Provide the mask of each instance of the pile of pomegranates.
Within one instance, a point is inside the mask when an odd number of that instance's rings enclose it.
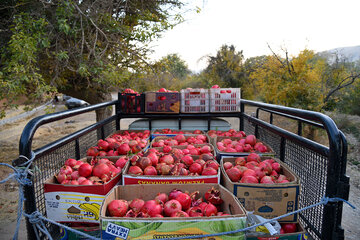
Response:
[[[246,137],[246,135],[244,131],[237,131],[233,129],[229,129],[228,131],[214,130],[209,130],[207,133],[209,137],[214,138],[218,136],[235,137]]]
[[[208,139],[206,135],[202,134],[198,134],[193,136],[186,136],[183,134],[177,134],[176,136],[172,137],[157,137],[153,139],[152,143],[152,147],[174,146],[180,145],[199,144],[203,144],[208,143]]]
[[[230,215],[224,212],[221,205],[223,202],[220,195],[220,191],[214,188],[212,188],[207,191],[203,197],[198,195],[200,195],[198,191],[191,193],[177,189],[172,190],[170,193],[159,192],[153,199],[147,201],[139,198],[133,199],[132,200],[118,199],[112,200],[107,206],[107,216],[114,217],[146,218],[156,218],[170,217],[174,218],[181,217],[208,217]]]
[[[226,137],[221,137],[217,140],[216,145],[217,149],[221,152],[233,153],[252,152],[262,152],[260,153],[270,152],[271,150],[261,142],[256,139],[255,135],[249,135],[244,138]]]
[[[154,148],[158,151],[164,153],[171,153],[183,155],[196,155],[207,154],[213,156],[214,154],[214,149],[212,145],[210,144],[192,144],[188,145],[183,145],[185,146],[180,145],[172,146],[166,145],[162,147],[160,147]]]
[[[176,130],[167,128],[165,129],[159,129],[154,131],[153,134],[202,134],[202,131],[197,129],[195,130]]]
[[[198,156],[193,156],[189,154],[184,154],[181,149],[174,149],[175,151],[171,153],[160,153],[157,149],[151,148],[144,154],[137,154],[131,158],[131,165],[127,172],[128,174],[141,175],[165,175],[182,176],[217,175],[219,168],[219,163],[215,160],[212,154],[206,153],[202,154]]]
[[[140,132],[130,131],[122,131],[114,134],[106,138],[105,140],[101,139],[98,141],[97,146],[91,147],[87,150],[87,156],[95,157],[98,156],[113,156],[128,155],[140,152],[148,145],[148,141],[150,134],[150,130],[145,130]]]
[[[227,161],[226,157],[223,160],[223,167],[227,175],[232,182],[249,183],[274,184],[277,183],[290,183],[289,179],[283,174],[283,170],[280,164],[271,158],[266,159],[262,161],[259,155],[255,153],[251,153],[246,157],[239,157],[235,158],[235,161]]]
[[[58,183],[62,184],[71,185],[101,185],[109,181],[120,173],[128,160],[126,157],[120,157],[115,163],[106,158],[98,159],[94,159],[89,162],[87,162],[70,158],[66,160],[64,165],[56,175],[56,179]]]

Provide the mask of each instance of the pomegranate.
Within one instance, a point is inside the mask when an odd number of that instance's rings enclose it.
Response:
[[[80,176],[85,177],[87,177],[91,175],[92,171],[92,166],[90,164],[86,163],[85,163],[81,165],[78,170]]]
[[[104,163],[100,163],[94,166],[92,171],[92,175],[95,176],[102,178],[103,175],[110,175],[110,169],[108,165]]]
[[[211,216],[216,216],[218,211],[216,207],[216,206],[211,203],[208,203],[204,209],[204,216],[210,217]]]
[[[183,162],[188,166],[192,165],[194,162],[193,158],[189,155],[184,155],[186,156],[181,157],[181,161]]]
[[[232,182],[238,182],[240,179],[242,174],[240,170],[238,168],[234,167],[231,168],[227,170],[226,169],[226,173]]]
[[[150,217],[154,217],[154,216],[159,214],[161,215],[163,211],[163,208],[161,204],[155,200],[148,200],[150,201],[146,201],[142,209],[141,208],[141,212],[148,214]]]
[[[177,189],[174,189],[169,193],[169,197],[168,195],[169,200],[176,199],[177,196],[181,193],[183,192]]]
[[[272,169],[276,171],[278,173],[280,173],[281,169],[280,163],[276,162],[275,162],[271,164]]]
[[[58,183],[62,183],[63,181],[67,179],[67,175],[64,173],[59,173],[56,177],[56,178],[58,182]]]
[[[131,152],[131,149],[127,143],[125,143],[121,144],[117,149],[117,152],[121,155],[127,155],[130,150]]]
[[[260,162],[261,160],[260,156],[258,154],[254,153],[250,153],[247,158],[247,162],[253,162],[251,161],[256,162]]]
[[[116,200],[112,200],[107,206],[107,210],[109,213],[111,217],[123,217],[127,213],[129,206],[128,202],[126,200],[118,199],[114,199]]]
[[[178,211],[180,211],[182,210],[182,206],[180,202],[175,199],[172,199],[168,201],[164,204],[164,212],[165,216],[169,216],[169,217],[174,213]]]
[[[142,157],[137,161],[137,165],[143,169],[143,171],[146,167],[151,166],[152,166],[152,160],[151,162],[150,158],[146,157]]]
[[[77,171],[73,171],[71,175],[71,179],[73,180],[77,180],[80,176],[79,172]]]
[[[155,198],[155,200],[158,200],[164,203],[168,201],[168,197],[166,193],[158,193]]]
[[[256,143],[256,139],[255,135],[248,135],[247,137],[246,135],[245,142],[247,144],[251,144],[249,145],[254,146]]]
[[[99,151],[97,147],[90,147],[87,151],[87,156],[92,156],[94,157],[99,155]]]
[[[190,217],[202,217],[203,215],[203,214],[202,210],[200,206],[195,206],[190,208],[189,208],[187,212]]]
[[[169,217],[189,217],[188,213],[187,213],[183,211],[176,211],[178,212],[173,212],[171,216]]]
[[[157,171],[155,167],[153,166],[147,166],[144,170],[144,172],[143,170],[144,175],[157,175]]]
[[[265,177],[261,178],[260,183],[267,184],[274,184],[274,182],[272,178],[273,177],[267,176],[263,176]]]
[[[70,158],[65,161],[65,165],[70,166],[72,169],[76,164],[77,166],[77,160]]]
[[[130,166],[128,172],[129,174],[142,175],[143,175],[143,170],[138,166]]]
[[[217,172],[219,165],[215,160],[209,160],[207,161],[206,162],[204,166],[204,168],[210,167],[216,170]]]
[[[116,167],[120,167],[121,169],[124,168],[124,167],[128,160],[126,157],[122,157],[118,159],[115,164]]]
[[[66,175],[71,175],[73,171],[73,169],[69,166],[68,165],[64,165],[60,170],[60,173],[64,173]]]
[[[220,196],[220,191],[216,189],[213,186],[212,188],[208,190],[205,194],[205,199],[209,202],[215,205],[219,205],[224,202],[223,201]]]
[[[235,165],[245,166],[246,162],[246,159],[243,157],[237,157],[235,160]]]
[[[190,208],[192,201],[192,200],[188,194],[186,193],[179,193],[175,199],[180,202],[181,206],[182,206],[182,210],[186,211],[186,210]]]
[[[233,164],[230,162],[225,162],[223,165],[224,169],[227,170],[233,167]]]
[[[218,171],[211,167],[206,167],[208,168],[204,168],[201,174],[202,175],[206,176],[211,175],[217,175]]]
[[[191,164],[189,168],[189,171],[192,173],[197,174],[201,174],[202,170],[202,166],[198,163],[196,162],[192,164]]]
[[[246,176],[243,176],[240,181],[242,183],[259,183],[258,179],[254,176],[250,175]]]
[[[160,158],[160,163],[165,163],[169,165],[174,163],[174,158],[170,155],[167,154],[163,156]]]

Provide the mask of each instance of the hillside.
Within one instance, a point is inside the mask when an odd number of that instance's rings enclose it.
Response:
[[[331,61],[334,61],[335,59],[335,55],[337,54],[340,58],[348,61],[351,62],[359,61],[360,59],[360,45],[358,46],[346,47],[342,47],[336,48],[321,52],[318,53],[319,55],[327,58]]]

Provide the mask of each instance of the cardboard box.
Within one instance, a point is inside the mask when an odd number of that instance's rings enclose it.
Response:
[[[298,209],[298,205],[300,190],[300,186],[299,179],[293,171],[284,163],[274,158],[276,161],[280,163],[283,170],[283,174],[290,179],[290,183],[263,184],[259,183],[254,184],[246,183],[232,182],[227,175],[223,166],[224,162],[231,162],[234,164],[236,158],[222,158],[220,164],[222,182],[224,187],[231,191],[239,200],[243,205],[247,211],[254,211],[254,214],[270,219],[294,211]],[[297,222],[297,214],[295,214],[281,219],[279,222]],[[262,157],[263,160],[269,157]]]
[[[148,113],[179,113],[180,111],[180,94],[177,92],[146,92],[145,95],[145,112]]]
[[[297,227],[297,231],[293,233],[289,233],[276,235],[272,235],[263,233],[256,232],[258,233],[251,232],[247,232],[246,235],[246,239],[249,240],[304,240],[309,239],[308,233],[306,231],[300,223],[296,223]]]
[[[183,176],[161,175],[154,176],[146,175],[138,175],[128,174],[128,170],[131,164],[128,164],[124,170],[122,177],[122,181],[123,185],[147,184],[159,184],[163,185],[184,184],[201,184],[208,183],[219,184],[221,175],[220,169],[219,167],[217,175],[199,176]],[[195,159],[199,156],[191,156]]]
[[[59,222],[93,223],[99,223],[99,213],[101,204],[104,199],[106,194],[116,185],[121,183],[122,172],[106,183],[101,185],[64,185],[57,183],[55,177],[52,177],[44,183],[44,191],[46,212],[47,218]]]
[[[215,140],[215,144],[213,144],[216,150],[218,159],[219,160],[224,157],[235,157],[246,156],[250,154],[252,152],[228,152],[220,151],[218,148],[216,143],[221,141],[224,139],[230,139],[234,141],[237,141],[243,138],[237,137],[233,137],[217,136]],[[270,156],[275,156],[275,153],[273,149],[267,144],[257,139],[257,142],[259,142],[266,146],[269,151],[264,153],[262,152],[256,151],[254,152],[261,156],[267,156],[272,157]]]
[[[224,231],[231,231],[244,228],[246,225],[246,212],[237,199],[225,188],[217,184],[193,184],[191,185],[155,185],[151,186],[145,185],[119,186],[115,187],[106,197],[101,207],[101,221],[102,239],[155,239],[190,236],[217,233]],[[106,211],[106,206],[114,199],[120,199],[131,200],[135,198],[141,198],[145,200],[154,199],[158,192],[163,192],[168,193],[175,188],[189,192],[200,191],[200,195],[204,195],[212,186],[221,191],[221,197],[224,201],[222,208],[226,212],[232,214],[228,216],[183,218],[171,218],[167,217],[161,218],[122,218],[108,217]],[[228,236],[225,235],[211,238],[212,239],[236,239],[240,240],[245,239],[244,233],[237,233],[236,235]]]
[[[209,90],[207,89],[198,88],[194,89],[189,88],[187,89],[183,89],[180,91],[181,95],[181,112],[184,113],[205,113],[209,112]]]
[[[241,93],[240,88],[211,88],[210,91],[210,112],[240,112],[240,107]]]

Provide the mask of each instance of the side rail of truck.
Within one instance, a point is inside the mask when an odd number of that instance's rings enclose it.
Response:
[[[249,134],[255,134],[256,137],[270,145],[276,153],[278,158],[288,164],[300,177],[301,185],[301,190],[299,202],[299,209],[319,202],[324,197],[337,197],[347,200],[349,193],[349,178],[345,175],[347,147],[345,136],[338,129],[332,119],[321,113],[245,100],[241,100],[241,111],[234,113],[205,113],[189,114],[185,113],[173,114],[147,114],[142,109],[141,113],[131,114],[123,113],[120,102],[116,101],[109,102],[42,116],[33,119],[27,124],[22,133],[19,145],[19,158],[13,161],[13,165],[19,167],[29,159],[33,160],[32,168],[34,173],[29,177],[33,184],[24,186],[25,199],[25,213],[30,214],[37,211],[46,217],[45,203],[43,185],[48,178],[55,175],[57,170],[62,166],[64,159],[71,158],[79,159],[85,157],[88,148],[97,144],[98,139],[103,138],[118,130],[122,129],[122,119],[131,118],[141,118],[149,121],[148,127],[152,130],[152,121],[162,119],[177,119],[180,130],[182,119],[202,119],[207,121],[207,129],[211,129],[211,120],[218,118],[238,118],[239,126],[235,126]],[[42,125],[100,109],[105,107],[116,107],[115,115],[75,132],[35,150],[32,149],[32,140],[37,129]],[[313,239],[344,239],[344,232],[341,226],[342,210],[342,202],[330,202],[325,205],[320,205],[300,213],[299,220]],[[328,140],[328,144],[324,145],[308,139],[302,136],[306,125],[322,130]],[[35,230],[27,218],[27,227],[28,239],[47,239],[46,235],[39,231]],[[46,226],[54,239],[60,238],[61,233],[60,228],[48,222]],[[291,131],[281,126],[276,125],[274,121],[277,117],[282,117],[282,123],[291,122]],[[250,113],[246,110],[250,108]]]

